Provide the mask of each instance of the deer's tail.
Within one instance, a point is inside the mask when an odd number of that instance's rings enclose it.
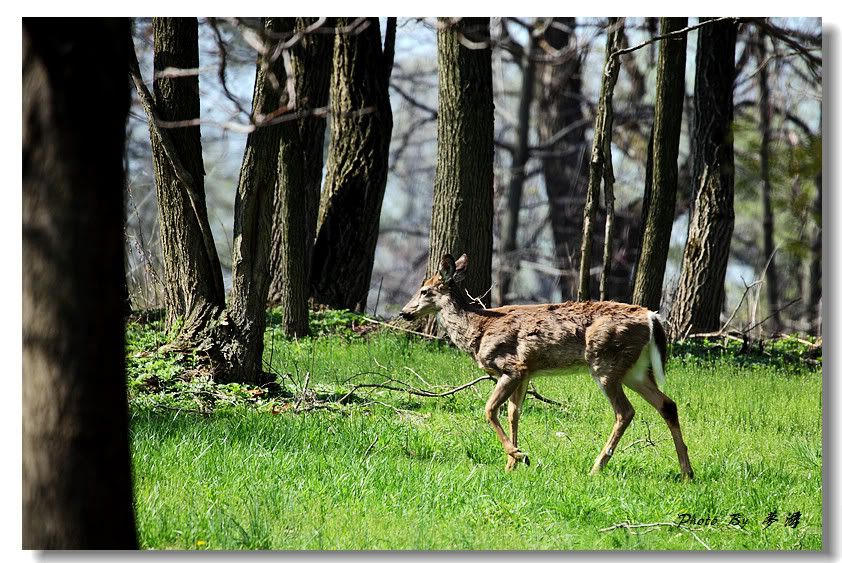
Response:
[[[649,346],[650,354],[650,365],[655,378],[656,385],[660,388],[665,384],[665,375],[664,366],[667,360],[667,343],[666,334],[657,312],[650,311],[648,314],[650,330],[650,342]]]

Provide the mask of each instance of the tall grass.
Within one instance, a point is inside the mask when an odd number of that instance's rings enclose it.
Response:
[[[270,327],[265,358],[293,395],[250,406],[222,407],[207,415],[156,407],[136,395],[130,412],[138,526],[142,547],[160,549],[706,549],[820,549],[822,524],[821,375],[819,371],[675,359],[669,364],[665,391],[676,400],[697,479],[682,483],[670,435],[659,415],[637,395],[629,394],[637,414],[605,472],[594,478],[586,474],[614,424],[611,408],[588,375],[538,380],[539,392],[563,404],[559,407],[527,398],[520,426],[520,448],[529,454],[533,465],[504,473],[505,454],[481,413],[493,383],[485,381],[449,397],[433,399],[374,389],[358,390],[355,402],[338,410],[288,408],[304,385],[317,394],[346,393],[355,383],[400,380],[419,387],[455,386],[481,375],[469,357],[443,345],[380,332],[363,339],[335,335],[289,342],[273,337]],[[602,530],[618,523],[642,524],[677,522],[685,512],[701,524]],[[728,525],[735,512],[746,517],[743,528]],[[799,511],[797,527],[784,525],[787,515]],[[773,510],[780,519],[764,529],[764,521]]]

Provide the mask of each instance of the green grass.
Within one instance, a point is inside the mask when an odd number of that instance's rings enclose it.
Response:
[[[447,398],[421,398],[398,392],[360,389],[348,406],[310,410],[312,395],[293,409],[309,372],[308,389],[324,399],[347,392],[355,383],[400,380],[419,387],[447,388],[482,375],[466,355],[443,345],[380,332],[361,338],[344,333],[289,343],[267,330],[265,357],[289,394],[261,394],[240,386],[213,387],[201,381],[181,381],[172,360],[145,353],[160,337],[154,325],[129,325],[129,356],[132,444],[139,537],[144,549],[669,549],[688,550],[711,549],[818,550],[822,545],[821,371],[682,355],[670,361],[665,391],[675,399],[697,479],[682,483],[668,430],[656,412],[633,393],[629,395],[638,413],[603,474],[590,478],[587,474],[613,423],[611,408],[588,375],[538,380],[539,392],[562,403],[561,408],[526,398],[519,442],[533,464],[505,474],[503,449],[481,414],[492,384],[487,380]],[[678,521],[680,513],[719,520],[712,525],[601,531],[612,524]],[[743,530],[726,525],[731,513],[741,513],[747,520]],[[802,513],[796,529],[783,525],[787,513]],[[775,509],[781,519],[763,530],[763,520]]]

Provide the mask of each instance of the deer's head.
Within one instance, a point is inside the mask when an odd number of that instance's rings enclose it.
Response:
[[[403,319],[411,320],[421,316],[434,314],[443,308],[451,297],[451,293],[457,286],[463,282],[467,268],[468,259],[464,253],[456,262],[451,254],[445,254],[441,260],[439,270],[434,276],[425,280],[412,298],[401,310],[400,315]]]

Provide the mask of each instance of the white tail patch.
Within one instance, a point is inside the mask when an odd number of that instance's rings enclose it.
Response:
[[[659,388],[663,387],[666,381],[662,358],[659,350],[654,338],[654,324],[655,320],[659,320],[657,312],[650,311],[648,316],[650,331],[650,340],[647,345],[650,351],[650,361],[655,377],[656,384]]]
[[[642,347],[640,355],[633,365],[626,374],[623,380],[628,386],[630,382],[634,388],[638,384],[645,385],[645,381],[648,376],[648,370],[651,367],[655,376],[656,385],[660,388],[665,384],[665,376],[661,354],[654,339],[654,319],[658,318],[656,312],[649,312],[648,317],[650,332],[650,340]]]

